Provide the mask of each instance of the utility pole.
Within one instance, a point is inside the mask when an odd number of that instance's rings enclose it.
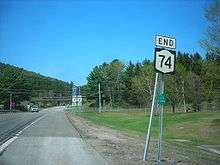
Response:
[[[184,80],[182,80],[182,90],[183,100],[184,112],[187,112],[186,108],[185,97],[184,83]]]
[[[99,114],[101,111],[101,97],[100,86],[100,82],[98,83],[98,87],[99,99]]]
[[[10,93],[10,110],[12,110],[12,93]]]

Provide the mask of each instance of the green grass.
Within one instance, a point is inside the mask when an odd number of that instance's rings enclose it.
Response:
[[[165,113],[164,116],[164,133],[163,137],[167,140],[176,139],[182,139],[189,140],[198,145],[201,144],[211,144],[220,145],[220,112],[199,112],[195,113],[181,113],[177,114]],[[93,112],[83,112],[81,113],[74,113],[77,115],[94,122],[94,123],[125,131],[138,134],[146,134],[149,118],[144,112],[105,112],[101,113]],[[158,117],[153,117],[152,132],[153,137],[156,137],[158,135],[159,123]]]

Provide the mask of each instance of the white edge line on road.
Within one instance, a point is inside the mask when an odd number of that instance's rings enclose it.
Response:
[[[0,146],[0,154],[5,151],[8,146],[16,139],[17,139],[17,136],[15,136],[11,138],[4,143]]]
[[[12,142],[17,139],[20,134],[25,130],[40,120],[47,115],[44,115],[42,116],[28,125],[16,134],[16,135],[9,139],[4,143],[0,146],[0,156]]]

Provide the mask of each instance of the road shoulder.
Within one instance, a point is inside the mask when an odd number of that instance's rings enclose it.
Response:
[[[131,165],[143,165],[147,163],[143,159],[143,150],[145,138],[144,136],[140,135],[131,134],[117,130],[107,127],[102,126],[92,123],[92,122],[75,115],[69,112],[66,112],[67,117],[80,134],[84,141],[98,152],[102,157],[116,165],[122,164]],[[147,164],[155,164],[156,146],[156,142],[152,139],[153,142],[150,147],[149,162],[148,160]],[[171,158],[176,157],[173,152],[166,152],[164,156],[164,164],[171,164],[172,162]],[[184,158],[180,156],[173,162],[178,161],[178,164],[188,164],[185,157]],[[184,159],[184,161],[180,161],[180,159]]]

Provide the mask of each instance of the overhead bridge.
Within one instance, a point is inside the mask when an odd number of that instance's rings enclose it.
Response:
[[[39,98],[34,98],[35,101],[71,101],[72,99],[72,97],[37,97]]]

